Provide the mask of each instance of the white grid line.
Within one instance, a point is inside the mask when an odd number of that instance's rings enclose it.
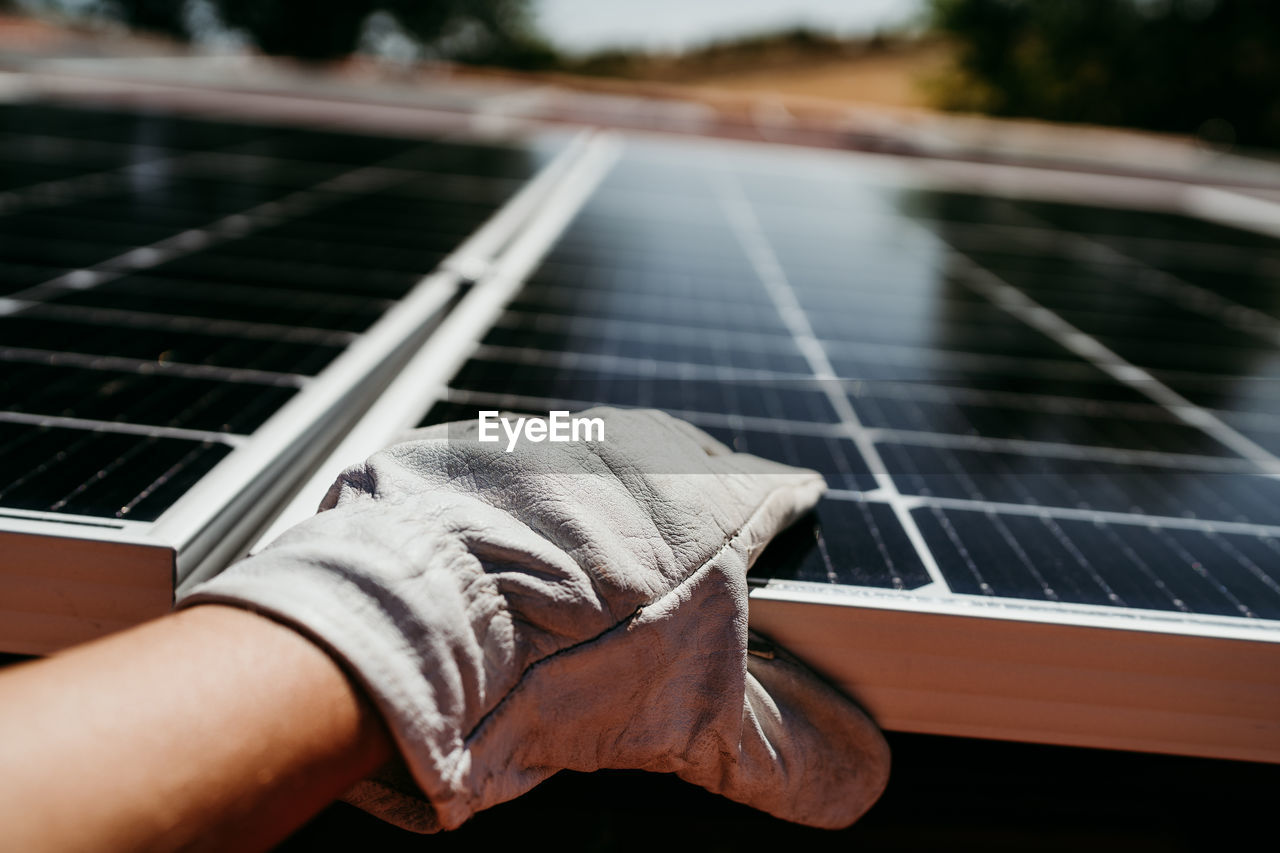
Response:
[[[740,349],[745,347],[740,334],[724,329],[699,329],[692,327],[672,326],[656,322],[617,317],[597,317],[540,313],[509,307],[495,322],[494,326],[511,329],[527,328],[541,332],[563,332],[604,339],[607,335],[603,328],[626,331],[631,339],[658,343],[676,338],[684,342],[694,342]],[[766,332],[752,334],[749,349],[766,349],[776,353],[800,355],[790,335]]]
[[[1235,430],[1212,413],[1181,396],[1146,371],[1132,364],[1093,338],[1073,326],[961,252],[953,249],[953,256],[967,274],[960,277],[961,281],[1006,311],[1087,360],[1120,382],[1139,391],[1165,408],[1181,421],[1198,429],[1256,464],[1267,474],[1280,475],[1280,459]]]
[[[295,374],[168,361],[162,363],[151,360],[29,348],[0,347],[0,363],[30,363],[57,366],[69,366],[97,370],[113,370],[141,375],[172,376],[187,378],[219,380],[240,384],[246,383],[289,388],[300,388],[312,381],[311,377]]]
[[[843,424],[786,420],[769,417],[675,409],[665,409],[675,416],[701,426],[731,429],[739,428],[770,432],[787,432],[809,436],[847,438],[847,431]],[[553,409],[577,410],[603,404],[598,400],[577,400],[565,398],[550,398],[521,394],[480,391],[450,386],[447,390],[447,402],[488,406],[527,411],[549,411]]]
[[[38,426],[67,428],[93,432],[105,432],[161,438],[170,438],[222,444],[237,447],[247,439],[243,435],[193,429],[50,415],[32,414],[22,412],[0,411],[0,423],[14,423]]]
[[[836,374],[821,344],[818,340],[742,188],[732,173],[726,171],[716,174],[715,188],[723,209],[747,256],[784,322],[809,362],[816,379],[834,379]],[[866,433],[846,395],[828,381],[822,385],[829,400],[888,501],[933,583],[915,590],[920,592],[936,585],[936,591],[950,591],[949,586],[876,448]]]
[[[14,300],[41,301],[49,295],[68,290],[83,290],[175,259],[305,215],[346,198],[343,194],[361,194],[375,191],[393,183],[385,171],[374,165],[357,168],[320,182],[307,189],[292,191],[279,198],[256,205],[238,213],[223,216],[200,228],[190,229],[144,246],[137,247],[87,267],[71,271],[9,295]]]
[[[0,192],[0,215],[9,214],[24,210],[53,207],[75,201],[110,194],[127,188],[130,174],[136,172],[143,172],[161,165],[170,169],[196,156],[201,152],[190,152],[121,166],[66,178],[52,180]]]
[[[981,513],[994,513],[1040,518],[1046,517],[1106,524],[1119,524],[1156,529],[1178,529],[1205,533],[1236,534],[1280,539],[1280,525],[1124,512],[1040,504],[1027,504],[926,495],[903,495],[908,507],[933,507]],[[889,503],[880,490],[866,491],[831,489],[825,494],[829,498],[838,500]]]
[[[275,341],[340,346],[348,344],[359,335],[353,332],[298,326],[102,307],[39,302],[23,302],[16,310],[33,317],[88,323],[103,321],[132,328],[189,331]]]
[[[1199,470],[1209,472],[1261,475],[1254,463],[1236,456],[1212,456],[1114,447],[924,431],[863,425],[860,430],[873,442],[972,450],[976,451],[1110,463],[1114,464]],[[825,437],[848,437],[848,427],[842,423],[800,421],[781,418],[683,409],[671,411],[700,426],[752,429],[757,431]],[[449,386],[451,401],[537,411],[553,407],[581,408],[599,404],[592,401],[484,391]],[[598,362],[598,356],[519,348],[520,358],[504,359],[566,367],[587,367]],[[468,357],[480,360],[496,357],[510,348],[479,345]],[[636,367],[643,365],[643,360],[605,357],[612,360],[637,362]],[[635,375],[662,378],[660,372],[646,373],[642,370]],[[684,374],[672,373],[667,378],[691,378],[695,373]]]
[[[1219,473],[1237,473],[1261,476],[1253,462],[1233,456],[1211,456],[1077,444],[959,434],[872,427],[865,430],[874,441],[1012,454],[1121,464],[1196,470]]]
[[[1144,274],[1126,278],[1127,282],[1140,291],[1166,299],[1196,315],[1210,315],[1224,326],[1256,336],[1271,345],[1280,344],[1280,320],[1262,311],[1241,304],[1201,286],[1196,285],[1165,271],[1113,246],[1109,241],[1081,233],[1062,230],[1060,236],[1074,246],[1080,257],[1088,261],[1114,265],[1140,268]],[[1026,210],[1008,205],[1019,217],[1049,226],[1042,218]]]
[[[657,379],[684,380],[701,379],[748,382],[814,382],[809,375],[769,370],[630,357],[601,353],[590,353],[488,344],[480,344],[471,356],[483,360],[506,361],[532,365],[595,371],[614,371],[640,377],[649,377]]]
[[[874,442],[882,439],[941,447],[962,447],[972,449],[1106,461],[1118,463],[1258,474],[1255,464],[1233,456],[1214,456],[1118,447],[933,432],[894,428],[862,427]],[[707,380],[753,382],[815,382],[811,375],[573,351],[481,344],[472,353],[471,358],[588,371],[611,370],[637,377],[672,380]],[[959,401],[1002,408],[1023,408],[1034,411],[1053,411],[1085,417],[1101,417],[1110,415],[1183,425],[1181,420],[1170,417],[1165,408],[1149,403],[1103,402],[1082,398],[992,392],[915,382],[871,381],[876,396],[914,400],[922,399],[952,403]],[[865,383],[860,380],[816,380],[840,383],[843,390],[859,393]],[[789,428],[799,422],[777,419],[778,427]]]
[[[796,353],[792,336],[766,331],[752,331],[749,345],[744,343],[741,333],[725,328],[700,329],[694,326],[674,326],[652,321],[631,318],[539,313],[518,308],[509,308],[494,325],[506,328],[524,328],[546,332],[564,332],[603,339],[602,326],[618,330],[638,341],[657,341],[675,338],[695,342],[723,342],[731,348],[757,350],[761,349],[788,354]],[[869,358],[882,365],[900,362],[912,368],[918,363],[912,357],[922,353],[939,358],[957,369],[1000,375],[1030,376],[1083,381],[1098,381],[1102,379],[1090,364],[1042,357],[1013,357],[994,354],[886,343],[872,343],[820,337],[824,349],[835,358]],[[1219,380],[1223,375],[1180,370],[1160,370],[1162,375],[1202,381]],[[1092,401],[1120,406],[1122,402]]]

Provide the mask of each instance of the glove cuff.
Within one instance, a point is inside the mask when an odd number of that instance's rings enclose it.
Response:
[[[210,603],[244,607],[290,626],[327,651],[372,700],[385,721],[404,764],[397,761],[350,789],[343,799],[397,826],[422,833],[456,828],[475,812],[464,792],[452,782],[465,760],[462,690],[466,676],[451,655],[436,652],[444,644],[458,644],[458,619],[407,612],[403,596],[381,578],[388,574],[385,564],[376,571],[360,571],[360,561],[333,557],[346,544],[331,536],[318,542],[314,532],[299,547],[282,544],[241,562],[199,586],[176,604],[178,608]],[[308,522],[340,513],[332,510]]]

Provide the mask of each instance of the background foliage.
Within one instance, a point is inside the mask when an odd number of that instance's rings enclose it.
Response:
[[[1263,0],[930,0],[930,24],[957,41],[959,69],[938,89],[942,107],[1010,115],[1201,134],[1211,141],[1280,147],[1280,4]]]
[[[17,6],[120,20],[132,28],[167,33],[185,39],[196,37],[195,27],[212,25],[243,33],[265,53],[318,61],[345,57],[356,49],[373,13],[393,16],[395,24],[421,47],[425,56],[465,62],[523,68],[543,67],[553,61],[554,54],[532,27],[527,0],[17,0]]]

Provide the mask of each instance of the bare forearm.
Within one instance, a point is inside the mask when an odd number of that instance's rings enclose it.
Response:
[[[263,848],[275,842],[391,755],[391,745],[378,717],[333,661],[308,639],[265,618],[234,608],[202,605],[41,662],[18,667],[0,676],[0,847],[7,849],[94,849],[98,850]]]

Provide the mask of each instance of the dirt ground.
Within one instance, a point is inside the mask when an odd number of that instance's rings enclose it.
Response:
[[[692,73],[685,80],[688,84],[740,93],[809,97],[886,106],[925,108],[929,106],[928,85],[930,79],[943,74],[951,60],[952,50],[947,44],[932,42],[908,48],[847,57],[821,58],[811,62],[796,61],[776,66],[728,72]]]

